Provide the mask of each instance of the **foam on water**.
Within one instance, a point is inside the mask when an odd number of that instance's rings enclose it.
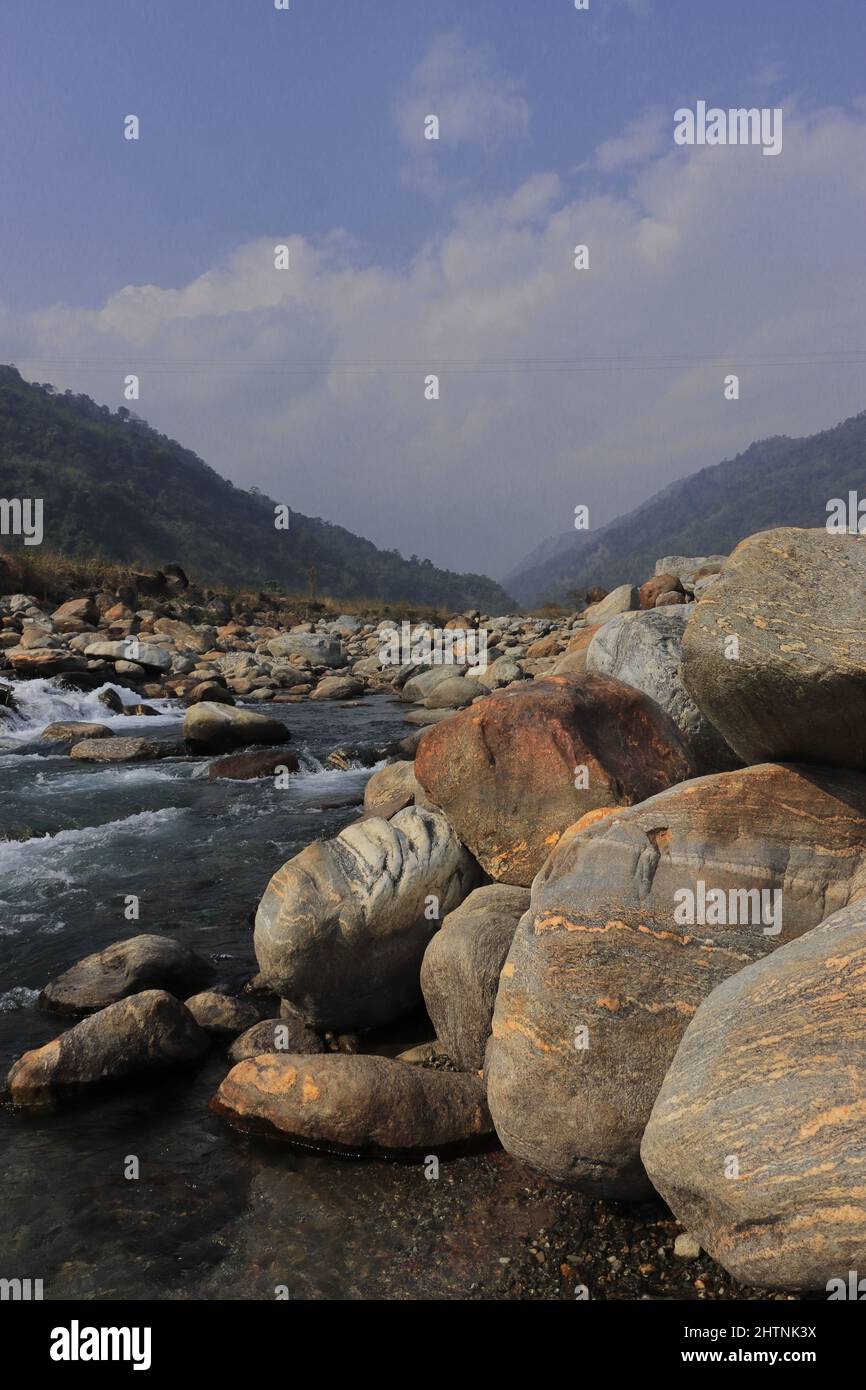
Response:
[[[130,731],[151,724],[154,716],[131,716],[115,714],[99,701],[99,694],[112,689],[123,701],[131,702],[135,697],[133,692],[108,682],[94,690],[81,691],[59,687],[51,678],[7,681],[3,683],[10,685],[17,708],[0,720],[0,736],[23,743],[33,739],[48,725],[57,722],[79,721],[103,723]],[[184,712],[169,700],[159,699],[146,701],[162,718],[180,722]]]
[[[72,885],[75,877],[67,870],[91,849],[110,850],[130,837],[135,842],[149,832],[163,828],[187,813],[184,808],[169,807],[154,811],[144,811],[102,825],[64,830],[24,840],[0,841],[0,892],[22,888],[30,880],[43,886],[52,881]]]

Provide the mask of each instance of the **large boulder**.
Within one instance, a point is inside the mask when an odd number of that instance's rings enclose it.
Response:
[[[183,747],[137,737],[108,737],[91,735],[76,742],[70,750],[69,757],[86,762],[107,763],[121,763],[146,761],[173,755],[183,751]]]
[[[739,1281],[752,1285],[828,1291],[835,1279],[847,1290],[850,1271],[865,1272],[866,1260],[866,906],[862,901],[829,917],[823,924],[717,986],[690,1023],[656,1101],[642,1144],[643,1160],[655,1186],[701,1245]]]
[[[208,1039],[183,1004],[165,991],[149,990],[121,1000],[86,1018],[42,1047],[25,1053],[11,1068],[7,1083],[12,1103],[23,1107],[43,1105],[63,1096],[82,1091],[96,1083],[197,1060],[208,1048]]]
[[[866,595],[866,546],[861,536],[787,527],[752,535],[735,549],[717,582],[701,598],[686,629],[683,647],[683,682],[695,702],[745,762],[786,759],[866,768],[866,625],[862,622]]]
[[[296,757],[285,748],[276,750],[258,751],[230,754],[215,761],[208,766],[207,775],[209,780],[253,780],[288,773],[293,774],[299,771],[300,765]]]
[[[689,616],[686,608],[666,606],[649,611],[624,613],[614,618],[595,633],[586,655],[586,671],[615,678],[643,692],[663,708],[672,718],[693,755],[699,773],[724,771],[740,765],[740,761],[715,728],[704,716],[687,693],[680,675],[683,634]]]
[[[261,974],[278,995],[295,1003],[317,1029],[347,1030],[389,1022],[417,1002],[420,995],[418,976],[424,949],[445,915],[460,903],[477,881],[477,867],[442,814],[410,807],[388,821],[374,816],[349,826],[334,839],[314,842],[283,866],[270,880],[256,915],[254,943]]]
[[[61,649],[49,648],[26,649],[19,647],[7,651],[8,659],[15,675],[23,678],[49,678],[57,675],[82,672],[87,670],[87,662],[79,656]]]
[[[217,753],[226,752],[247,745],[267,745],[283,743],[291,737],[282,721],[246,710],[208,701],[198,703],[189,708],[184,718],[183,735],[188,744],[197,752]]]
[[[427,947],[421,967],[421,985],[425,1004],[438,1039],[451,1061],[462,1071],[476,1071],[482,1068],[501,972],[520,918],[529,906],[529,889],[505,884],[494,884],[476,889],[460,906],[450,913]]]
[[[92,643],[85,648],[85,656],[89,659],[102,659],[110,661],[122,660],[131,661],[141,666],[160,671],[168,671],[172,664],[172,653],[152,643],[133,638],[117,641],[99,641]]]
[[[563,831],[594,807],[637,802],[695,774],[695,766],[670,718],[651,699],[617,681],[589,674],[582,677],[552,676],[493,694],[453,716],[425,736],[416,754],[416,777],[433,803],[442,808],[459,836],[494,880],[528,886]]]
[[[122,998],[149,988],[164,989],[185,994],[211,977],[213,967],[198,954],[169,937],[143,934],[116,943],[83,959],[46,985],[39,998],[40,1007],[71,1014],[95,1012]]]
[[[666,1071],[697,1008],[716,985],[866,893],[866,777],[842,770],[761,765],[688,782],[635,807],[615,811],[566,838],[533,883],[530,909],[522,919],[503,970],[487,1057],[489,1103],[500,1138],[509,1152],[556,1178],[600,1195],[631,1198],[646,1195],[650,1187],[639,1158],[640,1140]]]
[[[323,666],[333,668],[341,667],[347,664],[347,659],[341,642],[330,635],[319,635],[307,632],[289,632],[269,640],[266,645],[269,652],[275,658],[284,658],[303,667],[312,666]]]
[[[301,1144],[349,1154],[436,1153],[474,1143],[490,1134],[492,1129],[479,1077],[427,1069],[378,1056],[329,1054],[315,1057],[274,1053],[242,1061],[228,1074],[211,1103],[214,1110],[243,1131],[274,1136]]]

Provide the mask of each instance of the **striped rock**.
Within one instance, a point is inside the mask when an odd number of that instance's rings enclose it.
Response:
[[[866,894],[866,776],[848,771],[763,765],[697,779],[592,823],[563,842],[533,883],[530,908],[520,923],[503,970],[487,1054],[488,1102],[502,1143],[512,1154],[562,1181],[601,1195],[639,1198],[651,1190],[640,1160],[640,1143],[655,1099],[689,1022],[714,986]],[[718,908],[691,924],[684,920],[690,892],[697,908],[702,894],[722,893],[726,917],[752,918],[739,925],[716,921]],[[767,892],[767,906],[781,902],[781,921],[761,921],[759,903],[745,897],[746,890]]]
[[[420,1001],[419,970],[426,946],[446,914],[459,904],[477,883],[478,869],[441,813],[408,807],[389,820],[371,816],[349,826],[332,840],[314,842],[283,866],[270,880],[256,915],[254,944],[261,974],[279,996],[297,1005],[315,1029],[350,1030],[389,1022]]]
[[[866,627],[862,620],[866,591],[866,543],[861,536],[781,527],[749,537],[735,549],[717,582],[703,593],[686,628],[683,644],[682,678],[691,698],[744,761],[785,760],[826,763],[866,770]]]
[[[735,1277],[746,1284],[826,1291],[848,1284],[850,1270],[866,1275],[866,904],[858,903],[831,916],[820,926],[729,979],[709,995],[690,1024],[658,1096],[642,1145],[643,1160],[655,1186],[701,1245]]]

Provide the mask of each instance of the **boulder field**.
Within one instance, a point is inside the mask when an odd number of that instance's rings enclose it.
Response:
[[[265,779],[298,768],[274,705],[389,694],[411,728],[386,749],[335,748],[328,765],[373,767],[361,812],[336,835],[307,845],[262,884],[252,939],[260,972],[237,997],[222,992],[208,962],[165,937],[134,936],[86,958],[46,984],[39,1003],[79,1020],[13,1065],[6,1084],[12,1104],[23,1109],[217,1051],[227,1069],[211,1107],[236,1129],[346,1156],[424,1158],[497,1143],[537,1174],[603,1199],[639,1200],[659,1194],[683,1226],[679,1254],[703,1248],[736,1279],[759,1287],[821,1292],[866,1265],[866,643],[863,638],[866,556],[862,537],[781,528],[748,537],[729,557],[671,555],[567,616],[454,614],[444,626],[454,640],[449,661],[383,651],[392,620],[313,613],[170,590],[160,602],[129,592],[76,598],[49,613],[28,594],[0,600],[0,669],[95,687],[113,713],[161,696],[186,702],[183,755],[212,757],[211,778]],[[109,727],[71,722],[46,728],[43,749],[101,763],[181,752],[124,748]],[[430,1032],[394,1060],[380,1032],[424,1003]],[[0,689],[0,719],[16,719],[14,692]],[[267,714],[236,706],[268,701]]]

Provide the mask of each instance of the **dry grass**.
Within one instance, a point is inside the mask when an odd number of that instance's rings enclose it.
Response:
[[[121,586],[134,583],[132,569],[97,555],[71,557],[39,547],[22,547],[13,550],[0,550],[0,594],[23,593],[57,604],[67,599],[102,590],[114,592]],[[281,609],[291,609],[308,617],[348,614],[359,617],[392,618],[396,621],[444,623],[453,614],[451,609],[408,601],[386,601],[366,596],[344,599],[323,595],[312,601],[308,593],[289,592],[278,588],[250,589],[239,586],[211,584],[190,574],[191,583],[196,587],[207,587],[210,592],[224,595],[240,608],[256,609],[265,604]]]

